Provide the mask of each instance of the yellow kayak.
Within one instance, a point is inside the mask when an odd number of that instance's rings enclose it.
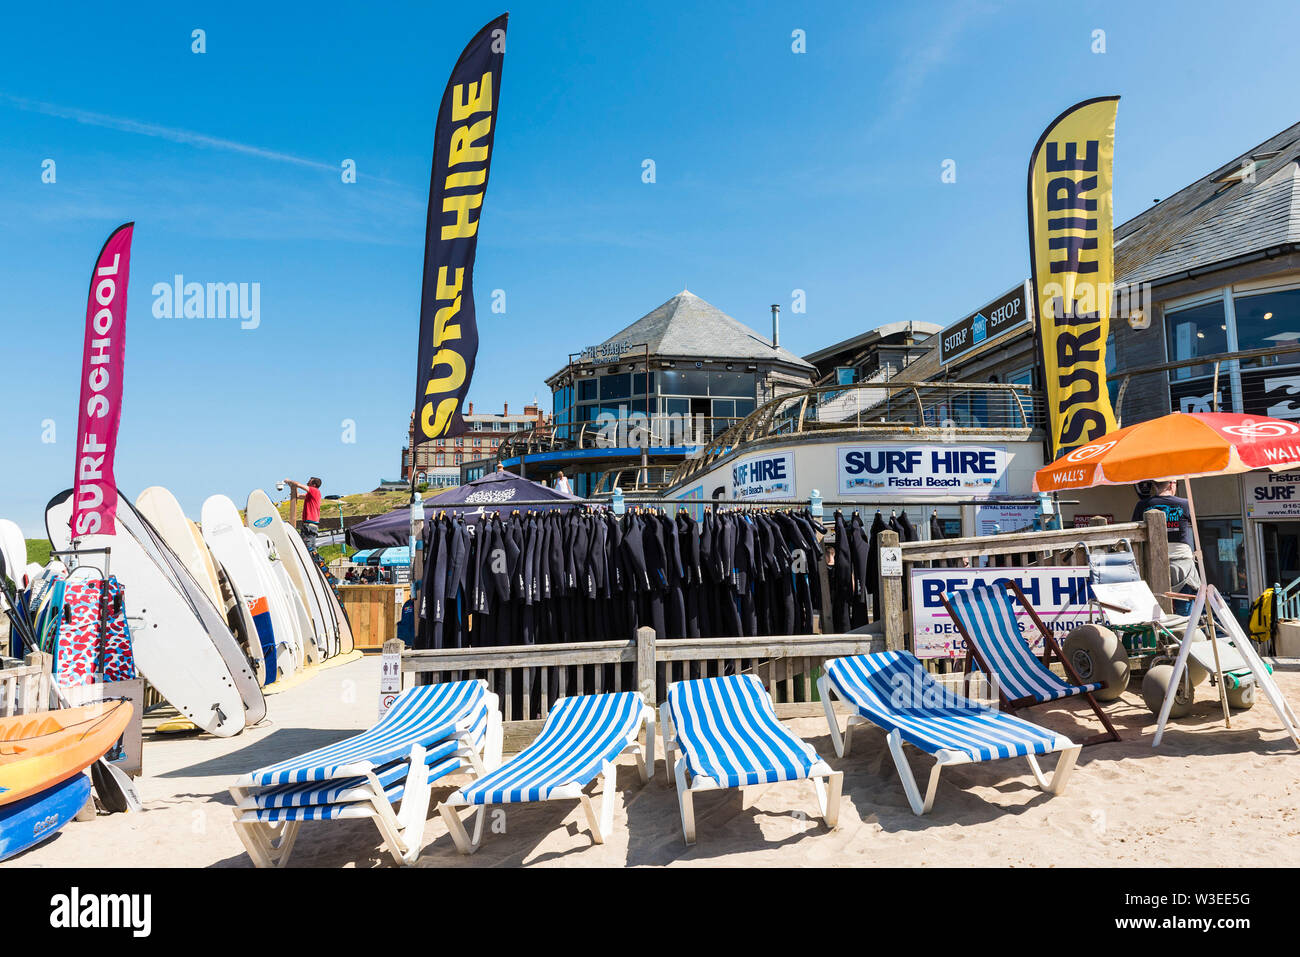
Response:
[[[0,718],[0,807],[47,789],[83,771],[113,746],[130,721],[133,709],[130,701],[120,700],[37,714]]]

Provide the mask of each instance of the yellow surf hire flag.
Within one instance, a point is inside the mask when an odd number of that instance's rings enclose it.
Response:
[[[1054,458],[1088,443],[1117,428],[1106,382],[1105,353],[1111,315],[1114,276],[1112,176],[1115,122],[1119,96],[1086,100],[1065,111],[1043,133],[1031,156],[1028,178],[1028,214],[1031,262]]]

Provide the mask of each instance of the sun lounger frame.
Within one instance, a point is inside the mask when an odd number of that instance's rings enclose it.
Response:
[[[665,700],[660,706],[660,718],[665,756],[665,775],[671,774],[668,784],[675,785],[684,840],[687,845],[696,844],[696,827],[693,798],[697,792],[734,789],[706,775],[690,775],[685,754],[674,755],[676,751],[676,732],[669,702]],[[806,777],[792,780],[808,780],[813,785],[820,814],[827,828],[831,830],[837,828],[842,793],[843,773],[832,769],[820,758],[812,765]],[[772,785],[772,783],[735,786],[741,793],[742,809],[748,809],[755,804],[759,795]],[[670,696],[673,687],[680,682],[672,682],[667,689]],[[763,689],[770,706],[771,700],[770,693]],[[773,706],[771,716],[779,723]]]
[[[585,786],[576,782],[561,785],[551,790],[544,799],[508,803],[541,803],[572,800],[580,801],[594,844],[603,844],[612,833],[618,757],[632,753],[642,785],[648,782],[655,766],[655,712],[639,692],[614,692],[636,694],[641,700],[641,711],[623,749],[611,759],[605,761],[597,775]],[[457,792],[439,805],[439,812],[459,853],[469,856],[480,849],[486,817],[492,803],[470,804],[460,799]],[[460,808],[475,807],[471,815],[474,820],[471,834],[460,815]],[[517,760],[528,752],[526,748],[510,759]],[[644,729],[646,743],[643,749],[639,739]],[[593,800],[593,794],[599,791],[599,809]]]
[[[903,749],[905,742],[899,729],[880,729],[886,733],[886,741],[912,811],[919,817],[932,811],[941,774],[943,768],[983,762],[962,751],[943,748],[931,754],[936,759],[930,773],[925,794],[921,795],[917,782]],[[842,758],[848,755],[851,748],[853,727],[859,725],[880,726],[857,710],[854,704],[840,694],[829,673],[824,672],[816,682],[837,757]],[[1054,795],[1062,794],[1083,746],[1058,735],[1068,744],[1057,751],[1060,755],[1050,781],[1045,775],[1034,754],[1025,755],[1036,783],[1041,790]],[[854,710],[848,717],[842,730],[834,710],[833,699],[838,699]],[[985,760],[1009,760],[1013,758],[997,758]]]
[[[1009,579],[1002,579],[987,587],[1003,586],[1010,590],[1028,614],[1044,639],[1044,653],[1040,661],[1044,670],[1049,670],[1053,654],[1060,660],[1070,682],[1081,687],[1086,684],[1063,653],[1058,643],[1016,582]],[[996,671],[990,667],[982,651],[949,601],[947,595],[941,593],[939,597],[957,629],[965,641],[967,652],[964,663],[964,674],[969,675],[976,663],[985,674],[996,675]],[[1082,747],[1110,741],[1120,741],[1121,737],[1091,691],[1077,691],[1073,696],[1083,696],[1106,730],[1081,742]],[[1004,690],[1004,684],[999,676],[997,684],[1002,708],[1010,713],[1051,702],[1043,702],[1031,695],[1016,699],[1008,698]],[[1067,699],[1052,699],[1058,701]]]
[[[338,767],[324,780],[362,778],[368,786],[368,794],[348,800],[346,809],[333,819],[372,819],[381,834],[383,848],[398,866],[415,864],[422,848],[429,809],[432,784],[425,764],[426,748],[417,744],[412,747],[399,810],[390,802],[371,762],[364,761]],[[235,831],[257,868],[286,867],[304,820],[285,820],[277,823],[242,819],[253,812],[240,806],[244,798],[260,788],[236,785],[230,789],[235,805]],[[498,695],[488,692],[483,699],[487,714],[487,725],[481,740],[476,744],[467,730],[452,736],[460,739],[460,747],[444,761],[459,758],[477,778],[500,766],[503,741],[503,724]]]

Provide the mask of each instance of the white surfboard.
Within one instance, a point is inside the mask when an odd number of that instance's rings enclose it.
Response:
[[[288,533],[290,528],[283,520],[269,496],[262,489],[255,489],[249,494],[246,513],[247,524],[270,539],[282,564],[304,605],[310,619],[312,632],[321,658],[333,655],[337,647],[337,627],[320,591],[317,574],[310,574]]]
[[[216,569],[219,590],[222,597],[225,611],[232,630],[253,662],[260,681],[265,684],[266,663],[256,622],[244,597],[231,577],[221,565],[217,562]],[[193,530],[202,538],[196,525]]]
[[[319,664],[324,657],[316,640],[316,624],[312,622],[311,612],[307,612],[307,604],[289,576],[289,572],[280,558],[273,541],[259,532],[257,538],[266,550],[266,555],[270,560],[270,565],[289,608],[290,613],[298,620],[298,631],[303,635],[303,653],[308,664]]]
[[[294,647],[296,669],[301,670],[307,663],[303,636],[296,616],[292,611],[265,548],[254,531],[245,527],[244,534],[249,548],[253,551],[271,606],[273,620],[277,621],[277,632],[280,631],[282,621],[285,634],[289,635]]]
[[[242,731],[250,714],[243,692],[190,597],[184,591],[141,522],[128,520],[128,516],[138,520],[127,499],[120,497],[115,535],[85,535],[76,542],[79,550],[110,548],[110,572],[122,583],[136,667],[167,700],[199,728],[222,737],[232,736]],[[56,549],[71,549],[71,491],[53,498],[46,511],[47,532]],[[88,553],[87,560],[99,565],[103,555]],[[251,686],[261,697],[254,678]]]
[[[291,613],[295,618],[303,639],[305,663],[311,665],[319,664],[322,658],[317,641],[314,623],[296,586],[291,579],[285,565],[272,541],[265,534],[258,532],[254,535],[266,551],[274,575]]]
[[[11,520],[0,519],[0,552],[3,556],[7,576],[19,590],[24,586],[23,579],[27,572],[27,555],[26,540],[19,526]]]
[[[201,511],[201,532],[216,560],[220,562],[237,586],[249,608],[256,613],[259,605],[266,605],[260,616],[267,630],[265,640],[275,652],[274,674],[269,665],[264,680],[268,685],[282,676],[292,675],[297,669],[297,654],[289,625],[273,613],[270,589],[256,556],[249,546],[239,514],[232,501],[224,495],[213,495],[204,502]]]
[[[340,603],[336,593],[296,530],[290,527],[288,530],[291,537],[296,540],[301,554],[308,567],[313,570],[323,588],[324,593],[338,627],[339,637],[338,653],[348,653],[354,650],[354,639],[347,616]]]
[[[136,508],[153,526],[171,549],[182,561],[188,570],[208,596],[214,607],[224,611],[214,573],[210,574],[211,560],[205,545],[195,541],[189,527],[189,521],[178,502],[169,490],[159,486],[144,489],[136,499]]]

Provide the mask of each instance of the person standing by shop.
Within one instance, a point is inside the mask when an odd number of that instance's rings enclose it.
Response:
[[[1166,515],[1171,588],[1175,591],[1193,595],[1199,590],[1201,583],[1194,557],[1195,531],[1192,527],[1188,500],[1176,495],[1177,481],[1154,482],[1148,481],[1137,484],[1138,500],[1131,521],[1142,521],[1145,512],[1154,509],[1161,511]]]
[[[303,493],[302,514],[302,536],[305,544],[310,552],[315,553],[319,528],[321,497],[320,487],[323,481],[317,477],[311,477],[306,485],[287,479],[282,480],[292,488]]]
[[[572,494],[571,486],[563,471],[559,471],[556,476],[554,488],[559,491],[565,494]]]

